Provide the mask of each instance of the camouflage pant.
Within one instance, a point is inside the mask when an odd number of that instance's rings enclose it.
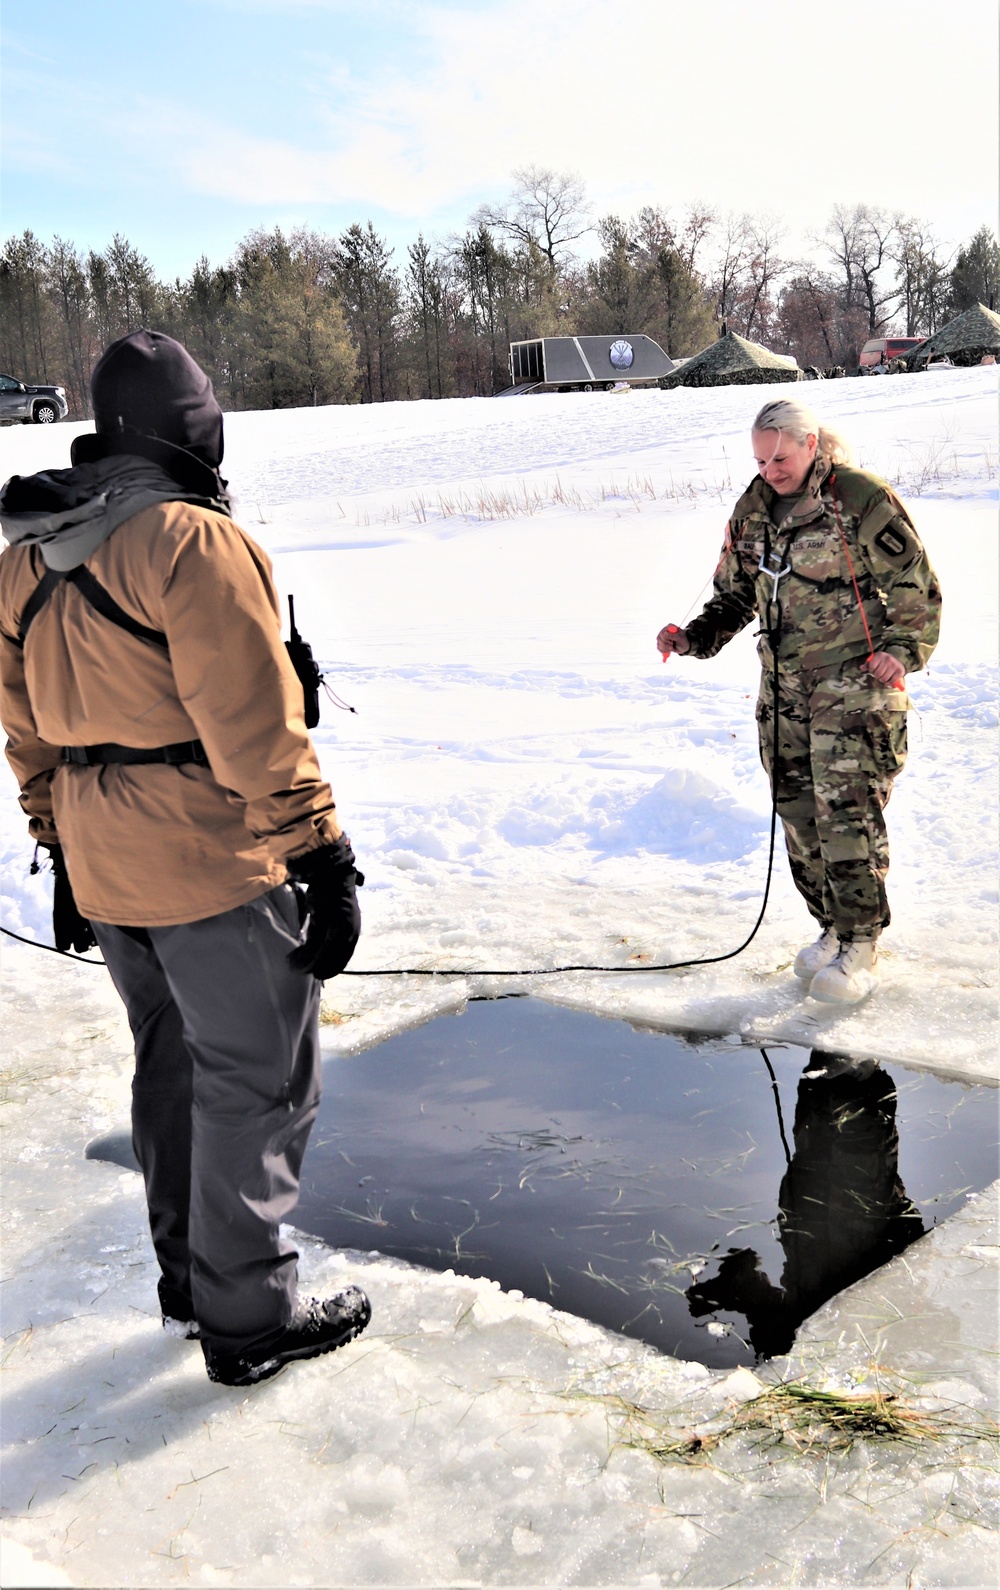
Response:
[[[906,695],[869,679],[854,660],[835,674],[782,669],[779,676],[779,761],[776,794],[792,877],[813,918],[845,939],[875,937],[891,920],[884,883],[890,860],[883,813],[896,775],[906,758]],[[772,675],[767,669],[762,677],[757,713],[762,760],[774,790],[774,717]]]

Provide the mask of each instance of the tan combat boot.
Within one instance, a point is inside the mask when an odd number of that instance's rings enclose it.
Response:
[[[810,984],[809,995],[820,1002],[849,1005],[857,1003],[869,996],[878,985],[877,956],[875,940],[857,940],[850,943],[843,943],[835,959],[817,973]]]
[[[832,927],[827,927],[813,944],[806,946],[798,952],[793,967],[794,975],[808,982],[812,981],[816,974],[834,960],[840,950],[840,943],[836,933]]]

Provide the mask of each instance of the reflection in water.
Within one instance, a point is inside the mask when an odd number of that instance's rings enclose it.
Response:
[[[371,1249],[440,1270],[485,1277],[682,1357],[731,1368],[788,1346],[797,1323],[835,1292],[887,1258],[996,1176],[996,1092],[899,1070],[898,1087],[882,1072],[778,1044],[767,1053],[724,1040],[635,1031],[627,1023],[523,998],[473,1003],[464,1014],[411,1029],[356,1057],[326,1066],[324,1098],[306,1159],[296,1224],[336,1246]],[[87,1152],[133,1165],[128,1133],[95,1141]],[[899,1165],[918,1216],[901,1187]]]
[[[815,1049],[798,1087],[791,1154],[784,1144],[788,1164],[778,1194],[778,1235],[785,1261],[778,1286],[763,1271],[756,1250],[730,1248],[713,1279],[693,1285],[685,1291],[692,1315],[697,1318],[721,1309],[746,1316],[750,1342],[759,1359],[788,1352],[799,1324],[830,1298],[903,1250],[925,1231],[923,1221],[908,1197],[899,1176],[895,1082],[872,1061],[858,1063]]]

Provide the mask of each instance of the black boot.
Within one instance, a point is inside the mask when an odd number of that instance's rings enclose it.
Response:
[[[371,1318],[371,1307],[365,1294],[357,1286],[350,1286],[330,1299],[301,1298],[287,1327],[237,1352],[221,1349],[206,1341],[202,1343],[208,1376],[213,1382],[235,1386],[248,1386],[273,1376],[289,1362],[325,1354],[352,1340],[363,1331]]]

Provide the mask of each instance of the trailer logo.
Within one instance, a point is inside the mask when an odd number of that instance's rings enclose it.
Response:
[[[610,360],[614,368],[624,370],[630,368],[634,359],[634,350],[628,341],[621,339],[612,343],[609,352]]]

